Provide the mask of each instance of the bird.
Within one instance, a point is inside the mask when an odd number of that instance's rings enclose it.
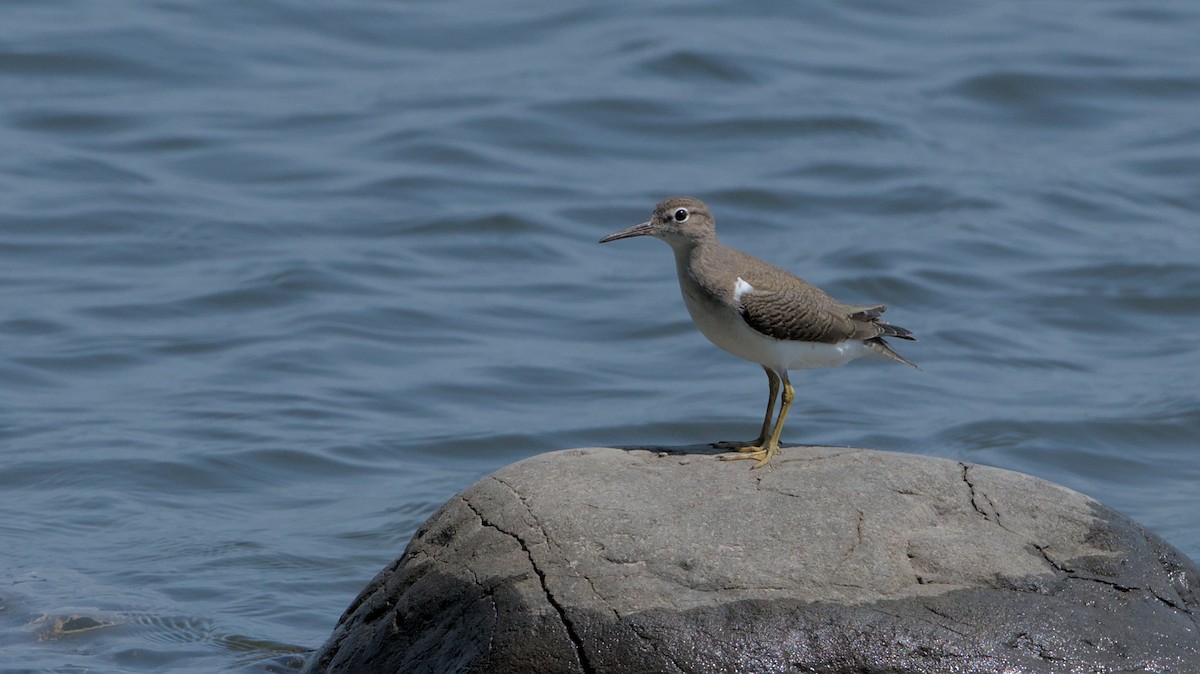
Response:
[[[672,196],[657,203],[649,220],[602,237],[600,244],[633,237],[649,236],[663,240],[673,249],[678,280],[686,308],[697,327],[715,345],[736,356],[761,365],[769,381],[768,404],[758,438],[747,442],[717,442],[711,446],[732,452],[721,456],[721,460],[755,459],[754,469],[766,465],[780,450],[780,435],[796,394],[788,374],[790,370],[836,367],[870,354],[921,369],[892,349],[886,338],[916,341],[913,332],[880,319],[887,306],[880,304],[844,304],[790,272],[723,244],[717,237],[715,220],[707,204],[694,197]],[[779,415],[772,424],[777,396],[779,400]]]

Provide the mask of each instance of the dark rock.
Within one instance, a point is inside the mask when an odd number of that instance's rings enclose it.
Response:
[[[538,456],[501,469],[447,502],[416,534],[402,557],[380,573],[350,606],[307,670],[314,673],[433,672],[847,672],[1200,672],[1197,566],[1136,522],[1077,492],[1020,473],[926,457],[856,449],[791,447],[765,469],[750,471],[746,462],[719,462],[709,452],[581,449]]]

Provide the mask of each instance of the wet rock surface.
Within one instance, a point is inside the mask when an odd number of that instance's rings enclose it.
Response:
[[[704,448],[578,449],[545,454],[505,467],[449,500],[415,535],[404,554],[369,583],[307,666],[309,672],[985,672],[1200,671],[1197,568],[1189,559],[1133,521],[1086,496],[1025,474],[921,456],[845,448],[789,447],[766,468],[750,471],[746,462],[719,462]]]

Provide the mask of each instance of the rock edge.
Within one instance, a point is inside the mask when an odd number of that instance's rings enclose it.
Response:
[[[762,471],[714,460],[711,450],[590,448],[548,453],[505,467],[452,498],[417,531],[403,555],[374,578],[343,615],[329,640],[310,660],[307,672],[987,672],[1200,671],[1196,565],[1143,527],[1089,497],[1028,475],[967,463],[862,449],[793,447]]]

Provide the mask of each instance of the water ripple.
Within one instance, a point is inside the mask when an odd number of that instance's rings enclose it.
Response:
[[[1195,381],[1200,193],[1196,6],[1190,3],[1078,3],[1034,13],[1015,5],[877,0],[859,4],[626,4],[571,7],[348,3],[150,4],[12,1],[0,54],[0,291],[6,311],[0,318],[0,507],[6,551],[0,634],[6,657],[38,670],[287,671],[327,635],[342,608],[437,506],[485,472],[534,453],[578,444],[699,444],[754,433],[765,394],[760,369],[723,354],[697,334],[680,300],[670,249],[649,238],[598,246],[600,236],[641,221],[666,194],[698,194],[714,207],[723,240],[800,274],[847,302],[880,302],[922,341],[901,346],[922,371],[863,364],[794,375],[799,393],[785,441],[877,446],[1016,468],[1076,487],[1131,514],[1194,556],[1200,547],[1194,515],[1200,388]],[[104,626],[38,642],[34,619],[52,624]]]

